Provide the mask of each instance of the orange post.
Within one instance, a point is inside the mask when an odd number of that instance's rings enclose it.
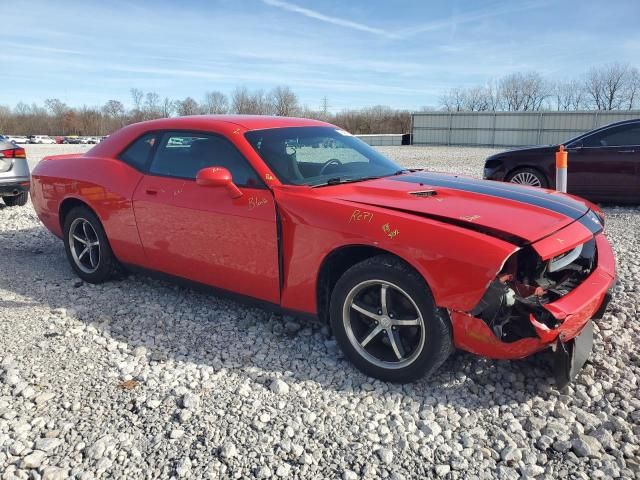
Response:
[[[568,158],[568,154],[563,145],[560,145],[558,150],[555,155],[556,163],[556,190],[562,192],[567,193],[567,178]]]

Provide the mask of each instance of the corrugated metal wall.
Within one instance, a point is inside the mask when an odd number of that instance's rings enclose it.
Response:
[[[585,111],[579,112],[490,112],[472,113],[468,112],[446,113],[425,112],[412,114],[412,144],[417,145],[466,145],[489,146],[518,146],[559,143],[605,124],[628,119],[640,118],[640,111]]]
[[[355,136],[360,139],[366,143],[372,146],[398,146],[402,145],[402,134],[360,134]]]

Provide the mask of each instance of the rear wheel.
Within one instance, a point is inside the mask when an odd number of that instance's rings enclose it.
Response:
[[[523,185],[539,187],[544,188],[548,188],[548,182],[544,175],[540,172],[534,169],[528,168],[523,168],[513,171],[509,176],[507,180],[509,182]]]
[[[20,194],[13,196],[8,196],[2,197],[5,204],[10,207],[15,206],[23,206],[27,203],[28,199],[28,192],[21,192]]]
[[[89,283],[101,283],[113,277],[119,271],[119,265],[111,249],[102,225],[96,215],[87,207],[80,206],[72,209],[65,218],[64,225],[64,241],[65,249],[69,262],[76,273],[81,279]]]
[[[430,374],[442,364],[453,349],[451,329],[448,317],[436,308],[428,287],[423,279],[412,269],[399,259],[389,255],[380,255],[364,261],[352,267],[338,280],[331,297],[331,325],[337,341],[345,354],[363,373],[382,380],[402,383],[409,382]]]

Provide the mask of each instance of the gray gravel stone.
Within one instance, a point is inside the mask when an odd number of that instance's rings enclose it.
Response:
[[[186,409],[196,409],[198,408],[200,404],[200,400],[198,396],[191,393],[188,393],[183,395],[181,402],[181,406]]]
[[[230,459],[236,456],[237,452],[236,445],[230,442],[225,442],[220,449],[220,455],[224,458],[228,458]]]
[[[280,379],[276,379],[271,382],[270,386],[270,390],[275,393],[280,395],[281,394],[287,394],[289,391],[289,387],[287,383]]]
[[[53,466],[49,466],[44,468],[42,475],[41,480],[66,480],[68,477],[68,471],[65,469]]]
[[[345,470],[342,475],[342,480],[358,480],[359,477],[357,473],[351,470]]]
[[[392,463],[393,459],[393,451],[390,449],[384,448],[382,448],[377,451],[377,454],[380,460],[383,464],[388,465]]]
[[[451,470],[451,469],[450,465],[446,464],[442,464],[440,465],[436,465],[435,468],[435,472],[438,477],[443,477],[447,475]]]
[[[61,444],[61,440],[57,438],[40,438],[35,441],[35,449],[40,450],[47,452],[52,452]]]
[[[574,453],[579,457],[595,456],[599,456],[602,447],[599,441],[595,438],[591,436],[587,435],[581,435],[573,439],[571,445]]]
[[[519,448],[509,445],[502,450],[500,455],[502,460],[506,462],[519,462],[522,458],[522,452]]]
[[[46,457],[46,453],[40,450],[36,450],[31,453],[23,458],[21,464],[22,468],[32,469],[36,469],[40,467],[43,461]]]

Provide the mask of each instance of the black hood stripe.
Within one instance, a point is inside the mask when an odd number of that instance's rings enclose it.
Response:
[[[566,216],[574,220],[580,219],[589,209],[584,205],[566,196],[560,195],[554,195],[541,190],[539,192],[534,189],[526,189],[514,184],[494,182],[450,175],[424,172],[402,175],[394,177],[388,177],[389,180],[406,182],[453,189],[487,195],[510,200],[543,208]]]

